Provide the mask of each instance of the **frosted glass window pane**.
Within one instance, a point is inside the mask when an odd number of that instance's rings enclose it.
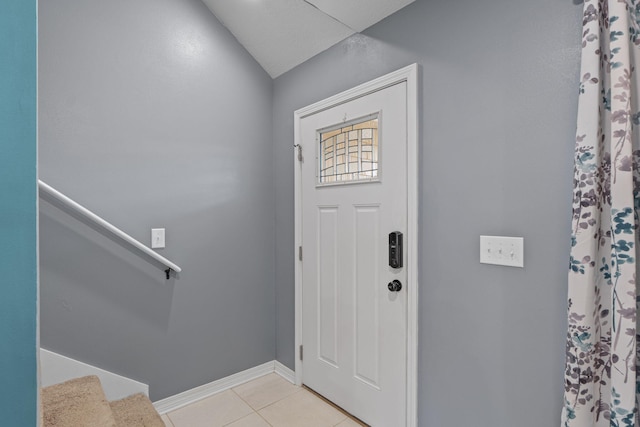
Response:
[[[348,181],[369,180],[378,176],[378,118],[370,115],[368,118],[360,122],[320,132],[319,163],[319,183],[331,183]]]

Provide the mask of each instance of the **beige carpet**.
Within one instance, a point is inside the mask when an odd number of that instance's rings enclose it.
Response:
[[[99,380],[97,376],[88,376],[47,387],[42,390],[43,423],[43,427],[118,427],[110,407],[109,403],[106,399]]]
[[[117,423],[117,427],[165,427],[164,423],[147,396],[141,393],[117,401],[111,402],[110,405]]]

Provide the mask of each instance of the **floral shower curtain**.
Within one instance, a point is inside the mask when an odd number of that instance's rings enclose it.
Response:
[[[576,144],[571,257],[570,261],[564,407],[562,414],[562,427],[640,426],[638,415],[638,399],[640,388],[637,371],[639,366],[637,325],[638,295],[636,284],[640,176],[638,172],[640,156],[640,140],[638,130],[640,124],[638,67],[640,55],[640,0],[586,0],[584,4],[581,76]]]

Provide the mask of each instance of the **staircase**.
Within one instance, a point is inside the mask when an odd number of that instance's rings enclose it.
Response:
[[[103,391],[100,381],[97,376],[86,376],[43,388],[42,393],[42,427],[165,427],[164,423],[146,395],[139,393],[117,401],[108,402]]]

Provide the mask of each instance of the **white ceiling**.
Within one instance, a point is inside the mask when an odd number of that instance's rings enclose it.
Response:
[[[411,3],[416,0],[203,0],[207,6],[269,74],[273,79],[355,33],[363,30]]]

